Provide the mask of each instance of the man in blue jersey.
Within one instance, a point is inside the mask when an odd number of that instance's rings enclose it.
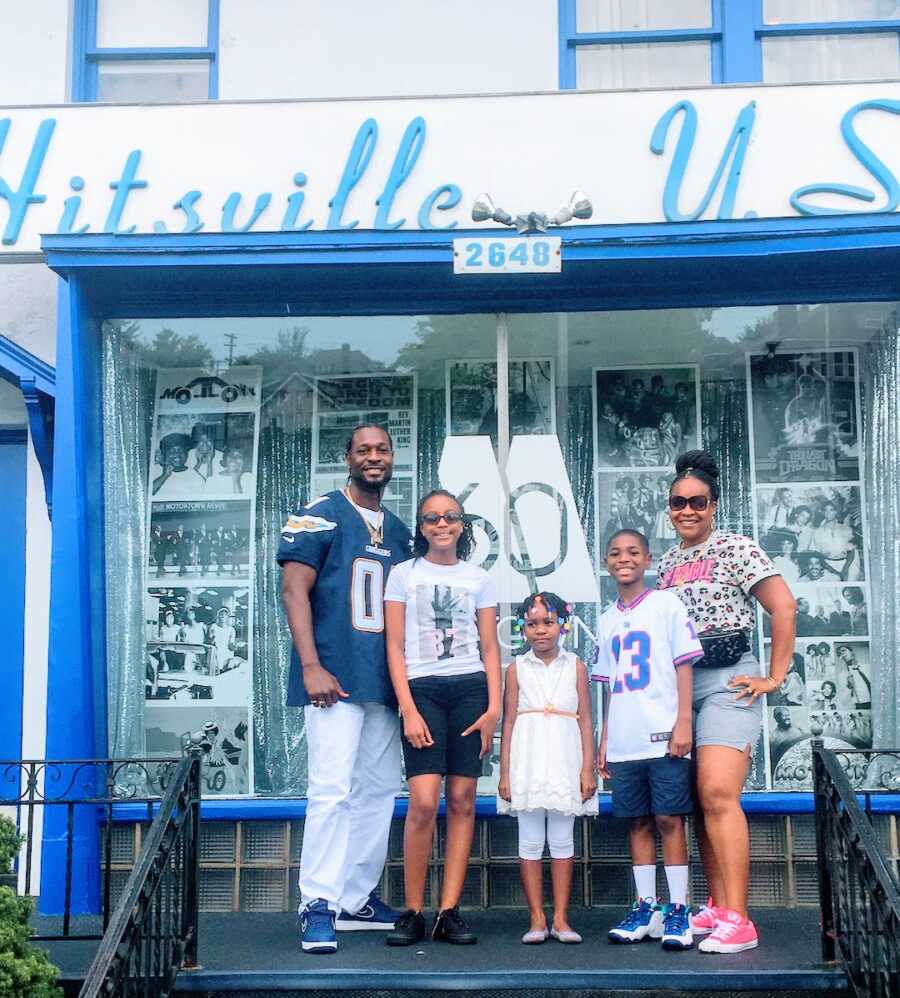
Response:
[[[392,929],[396,915],[374,892],[384,867],[394,800],[401,784],[399,721],[386,663],[383,615],[383,587],[391,566],[410,558],[411,532],[379,502],[393,471],[393,443],[387,430],[374,425],[356,426],[346,445],[349,484],[301,506],[286,522],[276,558],[284,570],[282,596],[293,640],[287,703],[304,707],[308,756],[308,798],[299,876],[301,945],[305,952],[326,953],[337,950],[336,929]]]

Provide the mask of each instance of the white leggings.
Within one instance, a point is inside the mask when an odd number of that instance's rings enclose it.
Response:
[[[566,859],[574,856],[574,815],[567,815],[555,810],[541,808],[517,813],[518,827],[519,858],[527,860],[541,860],[546,839],[551,857],[555,859]]]

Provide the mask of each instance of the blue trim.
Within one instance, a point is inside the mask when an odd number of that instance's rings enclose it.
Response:
[[[27,432],[22,428],[0,428],[0,521],[4,529],[2,568],[0,572],[0,632],[3,636],[3,695],[0,699],[0,758],[17,759],[22,757],[23,700],[24,686],[24,646],[26,554],[27,444]]]
[[[576,72],[576,55],[574,46],[569,44],[569,39],[575,35],[577,29],[576,25],[575,0],[558,0],[558,28],[559,90],[575,90],[577,85]]]
[[[207,25],[207,41],[205,46],[178,46],[149,48],[135,47],[97,47],[97,0],[75,0],[73,26],[72,100],[76,102],[93,102],[97,100],[98,86],[98,65],[105,60],[129,61],[196,60],[209,62],[208,99],[218,99],[219,74],[220,0],[208,0]]]
[[[719,33],[712,27],[705,28],[692,28],[618,31],[604,32],[576,32],[570,39],[570,44],[580,46],[617,45],[635,43],[710,41],[717,39]]]
[[[305,798],[271,798],[225,799],[205,796],[202,806],[202,821],[225,821],[300,820],[306,817],[307,802]],[[814,813],[814,795],[807,792],[756,792],[743,794],[741,800],[743,810],[749,815],[805,815]],[[857,794],[857,800],[863,809],[872,813],[885,814],[900,814],[900,794]],[[131,804],[119,804],[112,809],[114,822],[130,823],[144,821],[147,817],[147,805]],[[491,819],[497,817],[495,797],[483,795],[476,798],[476,817]],[[612,802],[610,793],[599,793],[599,815],[612,816]],[[397,797],[394,808],[394,818],[406,817],[408,802],[406,797]],[[445,815],[445,803],[442,798],[438,814]],[[158,809],[154,804],[153,813]]]
[[[761,37],[784,36],[809,36],[843,34],[866,34],[900,32],[900,20],[893,19],[881,21],[804,22],[798,23],[766,24],[760,23],[755,33]]]
[[[762,78],[762,65],[761,44],[754,32],[762,17],[762,0],[723,0],[722,82],[731,84],[759,82]]]
[[[42,473],[48,514],[52,519],[52,484],[53,438],[55,407],[55,369],[11,340],[0,334],[0,378],[9,381],[21,390],[25,402],[33,448]],[[60,287],[65,288],[65,283],[59,280]]]
[[[50,639],[48,661],[46,758],[58,759],[106,757],[106,691],[104,541],[102,497],[102,457],[100,387],[101,370],[99,329],[75,280],[68,287],[69,327],[63,326],[58,340],[57,373],[58,440],[54,455],[54,480],[57,485],[51,563]],[[99,901],[99,842],[96,818],[84,808],[76,808],[72,894],[74,914],[96,912]],[[54,914],[62,911],[66,846],[66,814],[64,808],[49,808],[44,823],[40,901],[41,913]]]

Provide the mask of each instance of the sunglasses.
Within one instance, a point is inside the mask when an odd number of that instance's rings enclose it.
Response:
[[[712,501],[711,497],[707,495],[696,495],[688,497],[673,495],[669,495],[668,504],[671,510],[676,511],[684,510],[688,506],[694,511],[700,512],[704,511],[708,508]]]
[[[443,519],[449,525],[453,525],[462,522],[463,518],[462,512],[451,510],[441,514],[434,512],[423,513],[420,519],[421,523],[431,526],[436,526]]]

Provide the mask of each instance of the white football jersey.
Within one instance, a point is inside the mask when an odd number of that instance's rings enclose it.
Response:
[[[597,649],[591,678],[610,684],[611,696],[607,724],[607,761],[638,760],[665,756],[678,710],[677,667],[692,663],[703,655],[702,647],[682,602],[671,592],[647,589],[627,607],[619,600],[605,611],[600,618]]]

